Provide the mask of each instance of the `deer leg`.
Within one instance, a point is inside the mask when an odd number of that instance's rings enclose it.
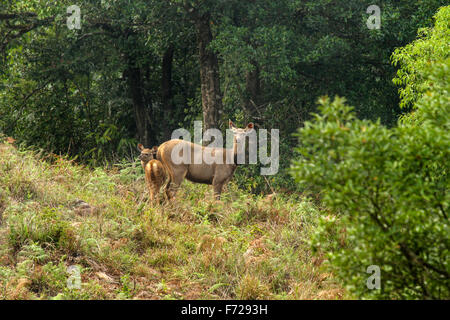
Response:
[[[213,183],[214,195],[216,200],[220,200],[221,195],[223,188],[231,179],[231,177],[227,178],[225,180],[219,181],[215,179],[214,178]]]
[[[170,191],[171,180],[170,177],[169,177],[164,187],[164,192],[166,195],[168,201],[169,199],[169,202],[171,198]]]
[[[148,198],[151,202],[152,198],[152,193],[151,186],[146,176],[145,178],[146,186],[149,194],[149,198]]]
[[[179,172],[176,174],[174,174],[173,180],[169,182],[168,186],[168,190],[170,194],[170,198],[175,198],[177,192],[179,188],[187,173],[187,170],[183,171],[185,172]]]
[[[159,182],[157,183],[156,183],[154,187],[154,191],[155,195],[156,203],[160,204],[161,200],[160,202],[160,189],[161,191],[162,184],[163,183]]]
[[[170,201],[172,197],[171,192],[171,190],[170,190],[173,183],[173,179],[174,179],[172,175],[170,174],[168,174],[168,175],[165,182],[162,183],[162,185],[164,188],[164,192],[166,196],[168,201]]]
[[[154,196],[154,192],[153,188],[149,188],[150,197],[150,201],[153,203],[155,195]]]
[[[150,198],[153,204],[154,202],[159,203],[159,193],[160,185],[156,184],[155,184],[151,186],[150,191]]]
[[[213,186],[214,196],[216,200],[220,200],[220,198],[222,190],[224,183],[223,181],[220,182],[213,180]]]

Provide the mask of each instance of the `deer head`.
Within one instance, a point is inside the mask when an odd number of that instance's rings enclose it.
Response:
[[[253,123],[249,123],[246,128],[237,128],[230,119],[229,122],[229,127],[232,132],[233,132],[234,136],[234,144],[238,144],[238,145],[245,142],[245,137],[251,133],[254,129],[254,125]]]
[[[151,160],[156,159],[156,155],[159,147],[155,146],[150,149],[148,148],[143,148],[145,147],[141,144],[138,144],[138,148],[141,152],[140,156],[139,154],[139,159],[144,163],[146,163],[150,161]]]

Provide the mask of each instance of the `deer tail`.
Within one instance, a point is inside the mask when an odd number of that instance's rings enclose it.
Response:
[[[151,180],[154,181],[156,180],[157,176],[156,174],[158,170],[158,167],[156,162],[152,162],[151,164],[151,168],[150,172]]]

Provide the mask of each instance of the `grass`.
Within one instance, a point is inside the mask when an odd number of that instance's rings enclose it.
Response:
[[[9,144],[0,143],[0,299],[344,299],[348,297],[342,287],[324,267],[321,258],[313,256],[308,243],[318,218],[323,212],[308,200],[295,195],[257,196],[243,192],[231,182],[220,202],[214,201],[210,186],[184,182],[175,203],[156,205],[149,204],[143,174],[138,162],[116,166],[113,170],[89,169],[58,156],[20,150]],[[81,277],[81,288],[71,288],[67,285],[70,275],[68,267],[78,265]]]

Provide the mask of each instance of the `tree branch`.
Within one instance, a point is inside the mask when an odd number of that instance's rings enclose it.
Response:
[[[36,17],[37,15],[36,13],[32,12],[14,13],[1,13],[0,11],[0,21],[15,19],[22,18]]]

